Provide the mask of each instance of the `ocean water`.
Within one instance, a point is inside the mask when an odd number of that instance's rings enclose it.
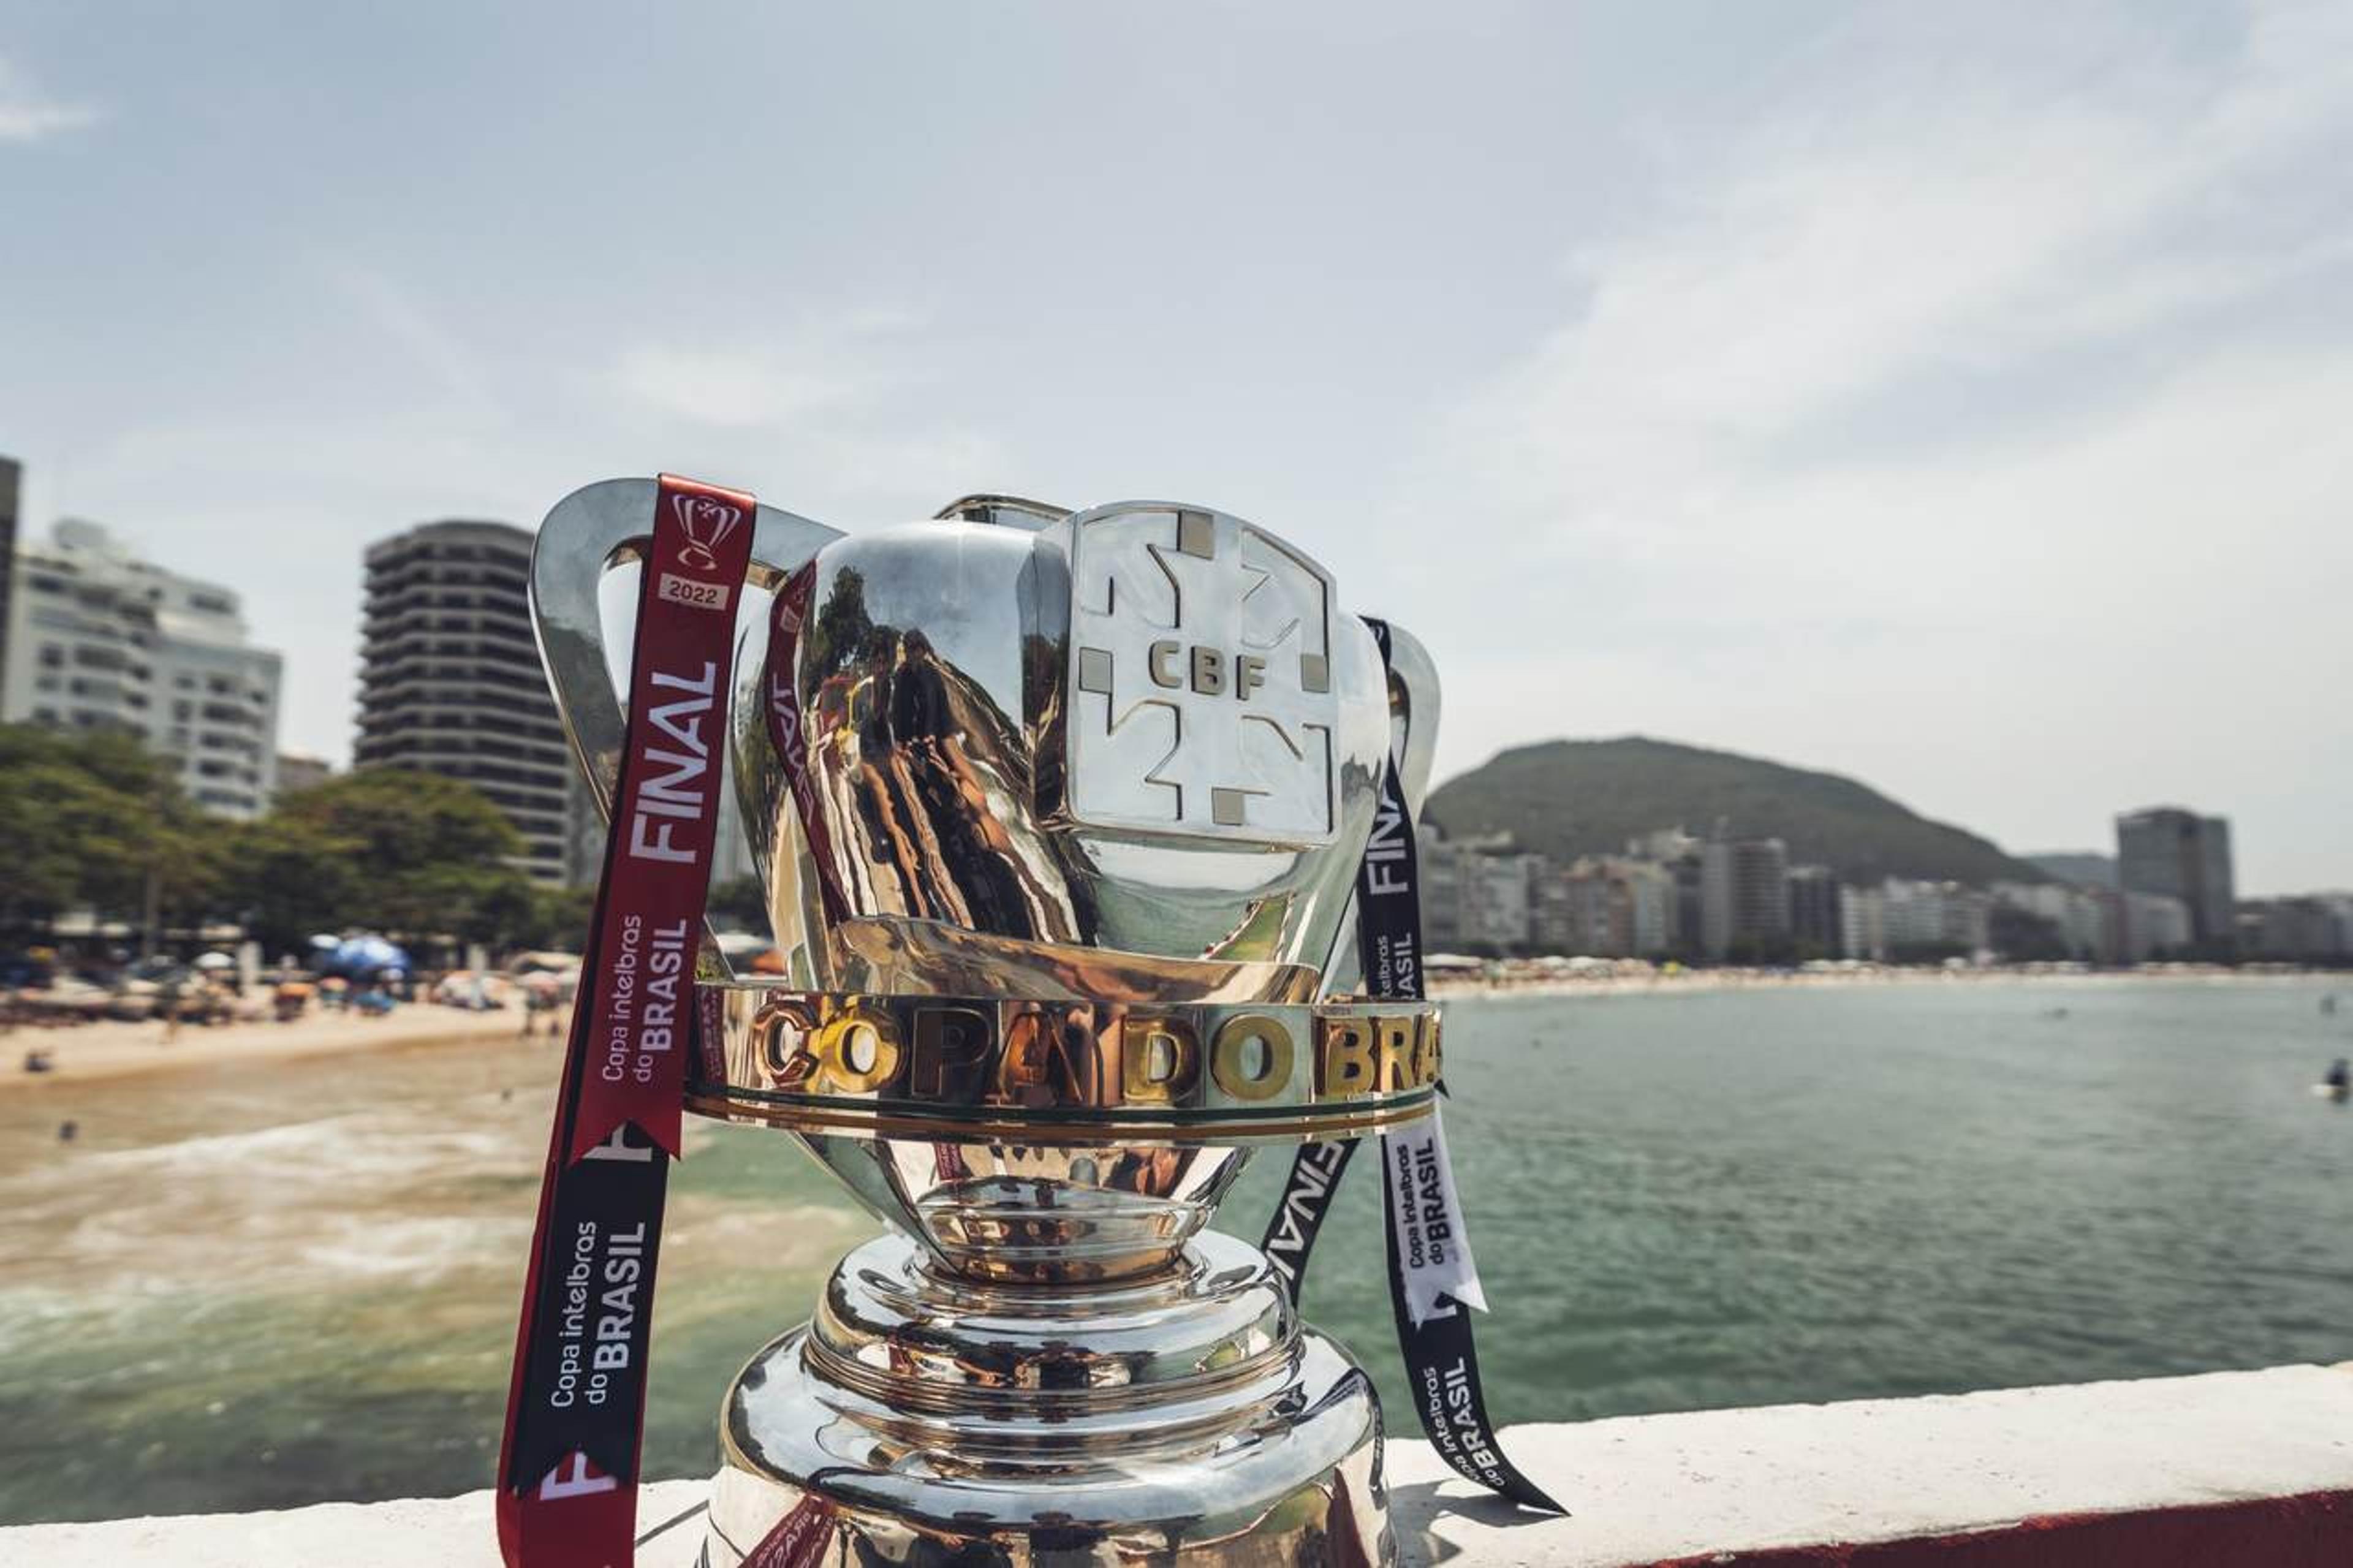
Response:
[[[2310,1092],[2329,1058],[2353,1051],[2353,1013],[2322,1015],[2327,983],[2082,980],[1456,1001],[1450,1010],[1448,1124],[1492,1310],[1478,1325],[1493,1406],[1505,1422],[1932,1392],[2353,1358],[2353,1113]],[[499,1041],[342,1060],[243,1067],[0,1096],[0,1522],[252,1509],[464,1490],[490,1484],[556,1054],[547,1042]],[[871,1225],[783,1137],[697,1122],[674,1194],[656,1325],[649,1473],[707,1472],[721,1389],[750,1351],[805,1315],[825,1269]],[[1306,1310],[1372,1366],[1394,1408],[1402,1408],[1368,1167],[1355,1173],[1320,1245]],[[1283,1159],[1262,1153],[1222,1214],[1228,1227],[1254,1236],[1275,1196]]]

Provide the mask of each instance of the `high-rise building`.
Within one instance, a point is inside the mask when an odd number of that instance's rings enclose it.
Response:
[[[1508,834],[1495,834],[1466,840],[1449,840],[1436,828],[1424,824],[1417,834],[1424,947],[1434,953],[1469,950],[1490,952],[1514,952],[1529,944],[1534,935],[1533,896],[1544,858],[1514,851]]]
[[[1507,851],[1472,854],[1465,862],[1463,870],[1464,934],[1473,944],[1500,952],[1515,952],[1529,945],[1533,936],[1531,893],[1535,876],[1543,862],[1540,856]]]
[[[1591,956],[1655,956],[1671,951],[1675,907],[1675,884],[1669,868],[1648,860],[1588,856],[1565,868],[1539,861],[1533,875],[1531,927],[1534,944],[1547,954]]]
[[[20,499],[21,466],[13,459],[0,457],[0,691],[5,690],[8,664],[9,634],[14,599],[13,578]]]
[[[1883,963],[1888,956],[1886,923],[1886,895],[1883,888],[1846,885],[1839,889],[1841,957]]]
[[[1703,944],[1708,957],[1721,960],[1738,951],[1760,956],[1785,946],[1789,937],[1787,849],[1778,838],[1731,840],[1717,837],[1700,850]]]
[[[1788,869],[1788,934],[1806,957],[1831,957],[1842,952],[1842,930],[1839,884],[1832,870],[1821,866],[1798,866]]]
[[[0,718],[82,731],[114,729],[141,736],[151,749],[172,761],[195,804],[219,816],[249,820],[265,811],[274,790],[281,656],[248,644],[237,595],[224,586],[186,577],[142,560],[95,523],[69,519],[57,523],[47,542],[19,553],[7,616],[7,643],[13,651],[0,692]]]
[[[2155,807],[2119,816],[2116,820],[2119,883],[2123,890],[2178,899],[2189,909],[2191,943],[2209,950],[2228,947],[2235,932],[2235,900],[2228,822],[2222,817],[2203,817],[2181,807]]]
[[[1689,958],[1704,952],[1704,907],[1702,857],[1695,848],[1668,862],[1665,868],[1671,881],[1672,900],[1666,942],[1666,952]]]
[[[1417,869],[1419,885],[1424,947],[1430,952],[1449,952],[1458,950],[1463,942],[1461,874],[1466,855],[1461,846],[1446,839],[1436,826],[1424,823],[1417,828]]]
[[[511,819],[527,846],[519,864],[536,880],[552,885],[577,879],[579,799],[568,745],[542,670],[531,624],[527,585],[533,536],[522,529],[495,521],[448,521],[426,523],[374,543],[366,552],[361,682],[353,766],[412,769],[459,780],[478,789]]]

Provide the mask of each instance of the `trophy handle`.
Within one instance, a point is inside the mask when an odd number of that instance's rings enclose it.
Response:
[[[1008,526],[1036,531],[1058,523],[1073,515],[1072,510],[1026,498],[991,493],[978,493],[961,497],[934,514],[936,521],[955,521]]]
[[[634,650],[634,583],[615,576],[641,563],[649,545],[656,502],[656,481],[628,478],[590,484],[568,495],[549,512],[536,537],[530,571],[530,599],[542,661],[580,773],[600,817],[609,823],[625,735],[625,693]],[[739,673],[747,656],[755,670],[764,649],[774,589],[841,532],[817,522],[763,504],[757,509],[751,569],[737,611]]]
[[[1440,686],[1434,662],[1420,641],[1398,623],[1390,622],[1388,690],[1392,752],[1408,806],[1417,824],[1419,820],[1433,766],[1441,705]],[[1346,914],[1340,923],[1323,970],[1326,994],[1354,993],[1362,985],[1363,976],[1357,933],[1356,894],[1352,884]]]
[[[1393,622],[1389,626],[1391,642],[1389,704],[1391,716],[1393,752],[1398,763],[1401,784],[1410,811],[1419,822],[1433,767],[1441,704],[1440,682],[1435,665],[1423,645],[1409,631]]]

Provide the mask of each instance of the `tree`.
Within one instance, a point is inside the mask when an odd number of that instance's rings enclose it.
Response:
[[[417,942],[442,936],[501,946],[532,922],[533,888],[512,862],[524,849],[519,834],[498,808],[472,786],[435,775],[396,770],[362,770],[287,797],[278,811],[245,834],[237,877],[240,905],[274,946],[297,942],[311,931],[363,927]]]
[[[575,952],[585,951],[594,912],[596,890],[593,887],[534,888],[533,903],[528,922],[512,936],[516,945]]]
[[[164,912],[190,924],[216,910],[225,849],[217,826],[205,821],[188,802],[170,765],[148,752],[136,736],[118,731],[74,733],[19,723],[0,726],[0,863],[8,868],[0,881],[0,921],[16,928],[46,927],[67,910],[87,906],[103,918],[142,920],[151,875]]]
[[[303,953],[309,935],[342,931],[360,898],[359,841],[338,834],[332,826],[281,811],[259,822],[245,825],[236,833],[226,880],[248,931],[269,954]]]

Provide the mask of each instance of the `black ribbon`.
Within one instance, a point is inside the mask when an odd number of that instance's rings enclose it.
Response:
[[[1413,1321],[1406,1291],[1406,1270],[1389,1206],[1382,1214],[1394,1321],[1421,1426],[1436,1452],[1459,1474],[1521,1506],[1555,1513],[1567,1512],[1507,1459],[1487,1410],[1469,1307],[1443,1294],[1419,1325]],[[1384,770],[1376,821],[1357,878],[1356,920],[1365,994],[1374,997],[1423,999],[1418,867],[1412,817],[1393,757]],[[1358,1140],[1304,1144],[1296,1155],[1262,1247],[1295,1303],[1302,1294],[1310,1255]],[[1415,1202],[1416,1173],[1387,1156],[1383,1159],[1386,1205],[1409,1209]],[[1392,640],[1387,623],[1366,617],[1388,669]]]
[[[518,1405],[511,1463],[502,1484],[518,1490],[533,1486],[569,1454],[585,1454],[602,1475],[627,1483],[635,1479],[649,1349],[651,1309],[670,1160],[631,1123],[625,1123],[609,1141],[555,1177],[528,1337],[527,1386],[538,1396]]]

